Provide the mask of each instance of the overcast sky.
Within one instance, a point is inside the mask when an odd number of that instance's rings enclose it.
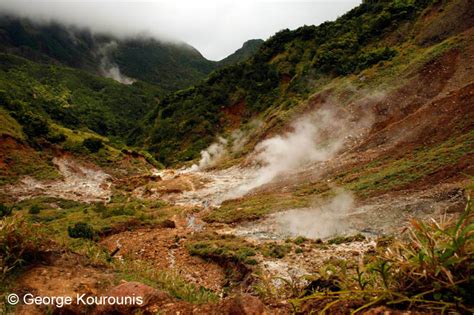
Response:
[[[285,28],[293,29],[303,25],[316,25],[328,20],[333,20],[359,4],[361,0],[233,0],[150,0],[146,1],[140,0],[119,1],[115,0],[58,0],[54,1],[36,0],[29,1],[19,0],[0,0],[0,11],[41,19],[52,19],[80,26],[88,27],[97,32],[107,32],[119,35],[133,35],[139,33],[146,33],[163,39],[183,41],[195,47],[207,58],[213,60],[220,60],[241,47],[242,43],[249,39],[259,38],[266,39],[278,31]]]

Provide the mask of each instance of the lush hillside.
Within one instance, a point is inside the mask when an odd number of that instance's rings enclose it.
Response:
[[[129,131],[151,108],[157,104],[157,98],[162,90],[144,82],[138,82],[132,85],[123,85],[112,80],[93,75],[84,71],[57,65],[51,65],[32,62],[20,57],[7,54],[0,54],[0,98],[1,106],[7,110],[23,127],[30,136],[47,134],[47,124],[53,122],[72,129],[86,129],[91,130],[101,135],[112,137],[119,141],[125,138]]]
[[[129,132],[157,103],[162,90],[153,85],[140,81],[130,85],[123,85],[113,80],[94,75],[86,71],[57,65],[38,63],[13,55],[0,53],[0,143],[1,149],[0,186],[15,183],[24,175],[37,180],[53,180],[61,178],[57,165],[53,164],[54,159],[63,155],[75,156],[76,159],[82,159],[106,169],[112,174],[122,175],[127,172],[142,171],[152,165],[160,167],[146,152],[139,152],[125,148],[124,143]]]
[[[0,51],[22,56],[37,62],[58,64],[81,69],[94,73],[119,79],[117,72],[124,76],[156,84],[164,90],[171,91],[189,86],[203,78],[217,66],[214,62],[206,60],[195,48],[183,43],[177,43],[163,42],[150,38],[119,39],[111,35],[101,34],[95,34],[88,30],[70,26],[66,26],[53,22],[34,22],[24,18],[19,18],[0,14]]]
[[[253,39],[245,42],[242,47],[237,50],[232,54],[225,58],[219,61],[218,63],[220,67],[226,66],[238,63],[245,61],[254,55],[262,45],[264,41],[260,39]]]
[[[203,82],[191,88],[177,92],[164,98],[145,123],[146,130],[140,127],[135,130],[131,139],[133,143],[144,144],[158,156],[164,163],[173,163],[196,158],[201,150],[208,146],[215,138],[215,134],[224,133],[234,120],[245,122],[254,117],[269,117],[271,111],[287,111],[310,94],[320,89],[334,78],[356,74],[377,64],[390,66],[390,61],[409,50],[426,47],[440,42],[452,33],[469,27],[468,23],[462,26],[454,26],[448,19],[449,27],[432,26],[427,30],[423,30],[418,18],[433,6],[439,7],[440,12],[454,5],[461,6],[460,14],[469,14],[465,1],[449,3],[427,0],[405,1],[365,1],[359,6],[333,22],[327,22],[317,26],[303,26],[293,31],[283,30],[273,36],[263,44],[257,54],[246,62],[224,68],[213,73]],[[143,133],[146,137],[135,137]]]
[[[117,49],[112,52],[111,58],[119,67],[124,74],[130,77],[153,83],[169,91],[187,87],[199,81],[216,68],[216,64],[206,59],[194,48],[186,44],[168,43],[163,43],[153,39],[140,38],[124,40],[118,43]]]

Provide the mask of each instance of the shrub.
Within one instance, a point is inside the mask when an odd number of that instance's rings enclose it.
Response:
[[[474,214],[471,201],[469,200],[464,213],[457,219],[424,222],[420,220],[413,220],[405,238],[394,240],[384,250],[369,256],[362,262],[353,261],[339,266],[325,266],[330,273],[323,270],[316,276],[324,281],[328,274],[338,279],[339,290],[322,291],[318,290],[303,298],[297,298],[292,301],[298,312],[318,306],[321,313],[328,313],[351,302],[354,314],[378,305],[389,305],[396,308],[421,310],[425,312],[458,313],[469,313],[473,303],[472,276],[474,269]]]
[[[97,213],[105,213],[107,210],[106,206],[103,203],[99,202],[97,203],[96,203],[94,208],[92,209]]]
[[[294,243],[298,245],[300,245],[308,240],[308,239],[302,236],[297,236],[299,237],[295,238]]]
[[[80,223],[76,223],[73,227],[69,226],[68,229],[68,235],[72,238],[81,238],[93,240],[95,233],[93,229],[88,223],[78,222]]]
[[[107,218],[117,216],[132,216],[135,214],[135,210],[130,206],[125,205],[121,205],[119,206],[105,207],[105,211],[101,213],[103,218]]]
[[[0,223],[0,278],[7,276],[11,271],[20,266],[33,262],[38,259],[40,253],[47,243],[47,239],[43,232],[28,222],[18,216],[11,216],[3,219]]]
[[[282,244],[282,245],[275,243],[268,243],[263,246],[261,250],[262,254],[266,257],[269,257],[276,258],[280,259],[286,256],[286,254],[290,252],[291,248],[291,246],[287,244]]]
[[[8,216],[12,213],[13,207],[8,206],[3,204],[0,204],[0,219],[4,217]]]
[[[50,132],[47,137],[47,139],[49,142],[57,144],[62,143],[65,141],[66,141],[67,137],[62,133],[58,132]]]
[[[149,152],[145,151],[140,151],[140,154],[144,157],[146,161],[155,167],[159,169],[163,169],[164,167],[164,165],[156,160]]]
[[[83,141],[83,146],[87,148],[91,153],[95,153],[99,151],[104,146],[102,140],[98,138],[88,138],[84,140]]]
[[[39,214],[41,210],[41,207],[37,205],[32,205],[29,209],[28,213],[31,214]]]
[[[19,114],[18,120],[22,124],[24,133],[31,139],[47,135],[49,131],[49,126],[45,119],[37,115],[30,112],[24,112]]]
[[[257,262],[252,257],[256,255],[256,253],[252,245],[243,240],[236,237],[226,236],[213,236],[209,236],[206,240],[195,241],[188,244],[187,247],[190,254],[194,256],[198,256],[205,259],[213,260],[219,263],[223,264],[230,262],[253,265]]]

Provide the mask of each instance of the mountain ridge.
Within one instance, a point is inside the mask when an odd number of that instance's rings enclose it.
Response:
[[[19,55],[34,61],[59,64],[88,71],[92,73],[113,78],[120,82],[129,84],[136,80],[140,80],[157,85],[165,91],[174,91],[191,86],[203,79],[212,71],[222,66],[219,62],[209,61],[195,48],[186,43],[161,40],[145,35],[132,36],[121,38],[108,34],[94,33],[88,29],[65,25],[55,21],[41,22],[4,14],[0,16],[0,51]],[[245,56],[249,56],[256,48],[246,48]],[[227,56],[237,62],[244,57]]]

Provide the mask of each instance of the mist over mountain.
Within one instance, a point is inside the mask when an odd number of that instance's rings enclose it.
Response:
[[[173,41],[161,41],[146,35],[138,35],[134,37],[117,37],[112,35],[94,33],[87,29],[64,25],[57,22],[43,22],[7,15],[0,15],[0,51],[19,55],[32,60],[44,63],[60,64],[81,69],[112,78],[122,83],[130,84],[137,80],[155,84],[166,91],[173,91],[184,88],[196,83],[218,67],[242,61],[251,56],[258,48],[261,41],[250,41],[237,51],[220,62],[209,61],[195,48],[185,43]]]
[[[194,48],[184,43],[168,42],[159,41],[150,37],[120,38],[105,34],[95,34],[89,30],[60,24],[56,22],[41,23],[32,21],[28,19],[2,15],[0,19],[0,51],[16,54],[35,61],[46,63],[60,64],[89,71],[111,77],[110,71],[114,71],[117,79],[121,74],[132,79],[153,83],[168,91],[175,90],[191,85],[204,77],[216,67],[215,63],[207,60]]]
[[[44,23],[55,21],[67,25],[90,29],[93,33],[108,34],[121,38],[129,37],[134,38],[141,34],[166,42],[185,42],[195,47],[209,60],[218,61],[233,53],[248,39],[259,38],[266,39],[279,30],[286,28],[294,29],[302,25],[320,24],[325,21],[332,20],[359,4],[362,0],[331,1],[332,5],[328,6],[327,1],[277,1],[251,0],[234,1],[230,0],[205,0],[197,1],[183,0],[169,1],[157,0],[143,1],[139,0],[123,1],[99,0],[90,1],[46,0],[33,1],[25,0],[1,0],[0,11]]]

